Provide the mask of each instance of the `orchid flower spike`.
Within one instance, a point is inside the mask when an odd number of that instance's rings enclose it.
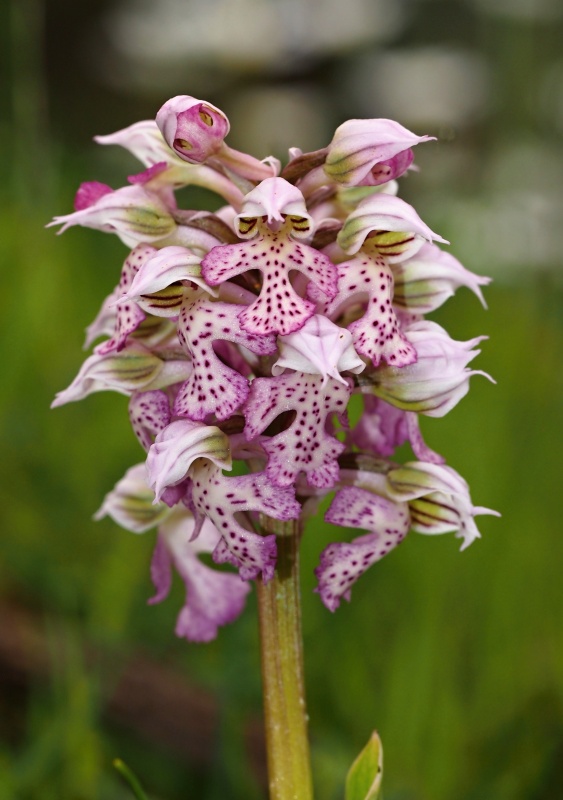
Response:
[[[440,307],[460,287],[468,287],[484,305],[482,289],[490,280],[472,273],[437,245],[446,244],[398,194],[400,177],[412,166],[414,146],[429,141],[389,119],[349,120],[338,127],[329,146],[308,154],[292,147],[286,169],[272,156],[260,160],[225,144],[231,124],[223,111],[210,102],[179,94],[162,105],[155,120],[144,120],[95,141],[125,147],[145,168],[118,190],[96,180],[80,185],[73,212],[52,220],[62,231],[76,224],[116,234],[130,249],[95,320],[87,330],[87,346],[97,343],[70,385],[54,399],[55,408],[106,389],[126,396],[130,423],[147,461],[131,468],[105,499],[96,517],[109,516],[135,534],[157,529],[151,571],[157,603],[168,595],[173,567],[186,585],[186,598],[176,621],[176,634],[192,641],[209,641],[241,612],[252,580],[272,581],[278,558],[278,537],[299,531],[330,492],[334,493],[325,518],[330,525],[358,529],[360,535],[324,546],[315,573],[321,602],[334,612],[363,573],[408,538],[409,531],[431,534],[454,532],[464,548],[479,536],[474,517],[495,512],[473,505],[468,485],[422,437],[420,415],[439,418],[450,411],[469,390],[471,376],[488,374],[471,368],[484,336],[454,342],[445,329],[422,316]],[[203,186],[223,198],[217,212],[181,207],[175,190],[187,185]]]

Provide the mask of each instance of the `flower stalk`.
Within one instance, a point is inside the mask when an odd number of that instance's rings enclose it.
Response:
[[[276,533],[278,553],[276,568],[273,579],[266,584],[260,578],[257,582],[265,724],[270,796],[271,800],[311,800],[313,796],[309,751],[303,663],[299,574],[299,546],[301,535],[300,523],[294,520],[285,522],[262,517],[262,526],[266,534]]]

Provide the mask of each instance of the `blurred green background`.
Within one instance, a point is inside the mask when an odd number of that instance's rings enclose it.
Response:
[[[7,0],[1,7],[0,252],[5,288],[0,322],[3,342],[0,574],[0,800],[118,800],[131,796],[110,765],[115,756],[130,763],[153,800],[265,798],[256,603],[211,645],[197,646],[175,639],[172,628],[183,597],[179,581],[164,605],[146,607],[153,533],[138,537],[92,517],[106,492],[142,454],[127,425],[125,397],[100,394],[50,413],[49,402],[79,371],[83,330],[116,282],[126,250],[116,239],[78,228],[59,238],[42,226],[54,215],[70,212],[74,191],[81,180],[100,180],[118,187],[138,165],[125,153],[95,146],[90,138],[152,116],[165,99],[180,92],[202,97],[224,109],[232,121],[231,143],[262,157],[272,152],[284,159],[287,146],[324,147],[336,125],[348,117],[391,116],[417,132],[435,134],[440,141],[416,149],[421,171],[402,183],[402,193],[469,269],[494,277],[485,311],[464,291],[433,317],[459,339],[489,334],[476,366],[494,375],[497,387],[476,376],[469,396],[443,420],[425,420],[425,437],[470,482],[474,503],[500,509],[503,519],[479,518],[482,539],[461,555],[455,538],[415,536],[361,579],[348,603],[331,616],[313,593],[313,570],[321,548],[339,532],[319,522],[310,525],[303,546],[304,625],[310,725],[319,800],[341,799],[345,772],[373,728],[379,729],[385,748],[385,800],[552,800],[563,792],[561,441],[563,324],[561,254],[563,250],[563,7],[555,0],[347,0],[345,7],[333,0],[86,0]]]

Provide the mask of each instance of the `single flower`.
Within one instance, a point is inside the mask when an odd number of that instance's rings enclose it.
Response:
[[[466,481],[451,467],[425,462],[410,462],[387,472],[388,495],[397,502],[407,502],[410,510],[413,531],[426,534],[439,534],[456,531],[456,537],[462,539],[461,551],[469,546],[480,534],[474,521],[474,516],[483,514],[500,516],[499,512],[483,507],[473,506]]]
[[[384,119],[353,119],[347,121],[338,127],[329,146],[324,171],[333,180],[347,186],[370,185],[378,185],[401,176],[412,164],[413,156],[411,148],[419,143],[432,140],[436,137],[417,136],[395,121]]]

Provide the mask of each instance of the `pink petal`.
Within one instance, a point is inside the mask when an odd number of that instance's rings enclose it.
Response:
[[[265,232],[261,236],[244,243],[214,247],[202,260],[202,274],[208,284],[214,286],[252,269],[257,269],[262,273],[263,281],[259,298],[239,314],[242,327],[251,334],[262,335],[277,333],[286,335],[301,328],[314,311],[314,304],[300,297],[289,282],[289,272],[296,269],[316,285],[327,297],[332,298],[336,292],[337,270],[326,256],[306,245],[296,242],[281,231],[279,233]]]
[[[321,554],[320,564],[314,572],[320,582],[317,589],[325,606],[333,611],[339,606],[341,598],[350,599],[350,591],[353,584],[370,566],[378,561],[405,538],[410,526],[410,519],[407,507],[404,503],[397,504],[364,489],[356,487],[345,487],[338,492],[324,518],[333,524],[370,530],[370,534],[356,538],[350,543],[332,543]]]
[[[368,300],[365,312],[359,319],[347,327],[352,334],[355,348],[361,354],[372,361],[377,367],[383,359],[389,364],[398,367],[403,367],[416,362],[417,357],[416,350],[401,331],[399,321],[393,308],[393,273],[382,256],[363,253],[355,258],[338,266],[338,294],[324,309],[328,315],[335,316],[342,312],[345,308],[361,301]]]
[[[330,378],[324,388],[322,376],[292,373],[273,378],[258,378],[253,381],[248,401],[244,410],[246,419],[245,434],[249,441],[262,432],[284,411],[295,411],[295,419],[289,427],[280,433],[260,441],[269,458],[266,474],[276,486],[288,486],[294,484],[299,472],[304,471],[310,485],[322,488],[333,486],[339,476],[337,458],[344,449],[344,445],[336,439],[328,435],[325,429],[327,418],[331,413],[344,413],[350,394],[350,388]]]
[[[273,518],[285,520],[298,518],[301,509],[295,498],[293,489],[283,489],[272,485],[263,473],[230,478],[223,475],[219,469],[209,462],[201,460],[193,470],[192,500],[197,511],[212,521],[222,536],[213,554],[216,563],[231,563],[239,569],[240,576],[246,580],[256,578],[261,572],[265,582],[273,576],[276,557],[276,546],[275,535],[261,536],[244,528],[235,518],[235,514],[245,511],[264,513]]]
[[[221,361],[214,352],[213,342],[225,340],[241,345],[260,355],[275,353],[276,347],[274,336],[257,337],[242,330],[238,318],[240,306],[200,299],[194,303],[183,305],[178,322],[178,337],[192,358],[192,372],[189,379],[180,389],[176,398],[174,409],[176,415],[202,421],[209,414],[214,413],[218,419],[226,419],[244,403],[248,394],[248,380]]]
[[[74,207],[75,211],[80,211],[89,207],[96,203],[102,197],[113,192],[112,187],[96,181],[82,183],[76,193],[74,200]]]
[[[155,438],[170,422],[170,405],[168,397],[165,392],[158,390],[144,392],[138,392],[132,395],[129,405],[129,415],[133,430],[139,441],[145,450],[149,449]]]
[[[133,333],[146,318],[146,314],[132,301],[119,299],[116,305],[117,309],[114,333],[110,339],[99,346],[95,351],[103,355],[109,353],[114,350],[119,351],[123,349],[129,335]],[[117,291],[119,297],[126,293],[130,288],[134,278],[143,264],[147,262],[158,251],[152,245],[141,244],[135,247],[124,262]]]

